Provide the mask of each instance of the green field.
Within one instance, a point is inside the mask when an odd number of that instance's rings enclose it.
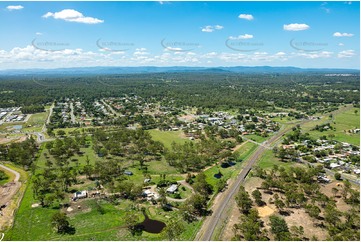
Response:
[[[99,203],[104,211],[103,215],[97,207],[95,199],[79,200],[76,204],[71,207],[75,210],[68,212],[69,222],[75,229],[75,234],[57,234],[51,225],[51,216],[56,213],[57,209],[38,207],[31,207],[37,202],[33,197],[30,183],[27,189],[19,209],[16,215],[16,219],[12,229],[6,232],[5,240],[41,240],[45,241],[54,240],[60,240],[64,241],[69,240],[140,240],[167,240],[166,234],[163,232],[159,234],[153,234],[142,231],[141,235],[137,235],[133,237],[125,227],[125,220],[121,218],[125,216],[125,211],[136,204],[128,200],[123,200],[117,205],[101,200]],[[149,202],[140,202],[139,207],[146,206],[146,211],[150,218],[160,220],[166,223],[172,218],[179,219],[181,215],[179,211],[167,212],[156,206],[149,206]],[[186,228],[180,238],[187,240],[191,240],[195,234],[195,230],[194,226],[199,226],[199,222],[187,223],[182,222]],[[137,217],[140,223],[144,218],[139,210],[135,210],[131,212]],[[77,209],[78,205],[82,209]]]
[[[159,206],[155,206],[146,201],[140,201],[134,202],[122,199],[119,204],[115,205],[103,200],[99,201],[105,213],[101,214],[94,199],[86,199],[77,201],[72,207],[75,211],[67,212],[71,224],[75,229],[75,234],[71,235],[69,234],[61,235],[56,232],[51,225],[51,216],[59,210],[57,209],[42,207],[33,207],[31,206],[39,201],[34,200],[32,189],[32,182],[26,182],[27,186],[24,197],[16,214],[14,226],[11,230],[6,232],[6,239],[9,240],[167,240],[166,233],[154,234],[148,233],[144,231],[140,235],[132,236],[125,226],[126,221],[123,218],[126,210],[131,206],[136,206],[145,207],[151,219],[157,219],[167,223],[169,219],[173,219],[182,221],[180,212],[177,210],[170,212],[163,211]],[[160,180],[160,174],[166,174],[166,180],[173,182],[186,179],[178,173],[176,169],[168,165],[163,157],[161,160],[146,162],[148,168],[147,172],[151,177],[151,183],[158,183]],[[86,156],[88,156],[91,164],[94,164],[96,160],[105,159],[96,155],[92,148],[92,142],[89,136],[87,142],[89,146],[85,148],[81,148],[83,155],[76,154],[71,158],[70,166],[77,166],[81,167],[86,164]],[[139,162],[128,162],[129,166],[125,169],[132,171],[133,175],[126,178],[142,185],[145,178],[144,171],[139,169]],[[36,172],[40,172],[45,166],[46,159],[55,160],[44,146],[40,150],[40,155],[36,163],[37,167]],[[199,226],[198,222],[188,224],[183,221],[185,229],[180,237],[185,240],[191,240],[195,234],[194,225]],[[94,182],[83,178],[79,178],[80,183],[70,187],[69,190],[79,190],[88,189],[94,186]],[[191,190],[187,187],[184,192],[180,186],[180,194],[183,199],[191,195]],[[137,217],[140,223],[144,218],[140,210],[136,209],[132,213]],[[67,193],[64,201],[70,200],[72,193]],[[76,209],[79,204],[81,209]]]
[[[97,157],[97,156],[94,152],[92,146],[92,142],[90,137],[87,137],[87,141],[88,147],[84,148],[80,148],[80,151],[84,154],[78,155],[80,154],[75,154],[71,159],[69,166],[78,166],[79,168],[84,166],[85,164],[86,166],[86,160],[88,156],[90,162],[89,163],[93,165],[95,164],[96,159],[101,159]],[[37,162],[36,161],[37,168],[45,168],[45,163],[47,159],[45,156],[46,153],[49,158],[48,159],[55,163],[55,159],[50,155],[48,150],[44,147],[43,148],[39,158]]]
[[[273,151],[268,149],[256,163],[256,165],[263,169],[270,169],[275,165],[282,166],[286,168],[293,166],[303,166],[302,164],[293,162],[284,162],[280,161],[276,156],[275,158]]]
[[[48,111],[45,112],[32,114],[28,121],[24,126],[26,126],[21,130],[24,132],[41,132],[43,126],[46,122],[48,114]]]
[[[221,172],[223,176],[221,177],[227,180],[236,176],[237,176],[241,169],[243,165],[243,162],[236,162],[236,164],[227,168],[223,168],[219,165],[214,166],[204,172],[206,176],[207,176],[206,181],[214,187],[215,187],[218,182],[219,179],[214,176],[215,175],[219,173],[217,172]],[[257,145],[253,143],[249,142],[248,142],[243,145],[236,151],[240,160],[244,160],[247,159],[250,154],[256,149]]]
[[[175,142],[181,144],[185,143],[188,139],[184,137],[182,137],[183,132],[181,131],[161,131],[153,129],[148,131],[151,135],[154,140],[162,142],[167,149],[171,148],[172,141],[173,142]]]
[[[360,128],[360,108],[351,108],[349,109],[345,108],[341,108],[339,112],[334,116],[332,121],[326,114],[321,120],[315,122],[311,122],[303,126],[302,127],[304,131],[310,133],[311,137],[315,138],[319,138],[320,136],[333,134],[336,136],[331,139],[343,142],[347,142],[351,144],[359,146],[360,144],[360,134],[351,134],[345,131],[352,129]],[[327,124],[325,123],[330,123],[332,127],[336,127],[336,131],[330,130],[322,132],[316,130],[310,131],[317,125]],[[357,113],[354,113],[356,109]]]
[[[251,134],[249,135],[245,135],[245,138],[250,139],[259,143],[261,143],[270,138],[268,137],[263,137],[255,134]]]

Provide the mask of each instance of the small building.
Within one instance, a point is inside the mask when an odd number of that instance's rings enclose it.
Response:
[[[86,198],[88,195],[87,191],[85,190],[81,191],[79,191],[74,193],[73,199],[75,200],[76,199]]]
[[[130,171],[124,171],[125,176],[126,175],[129,175],[130,176],[134,174]]]
[[[165,191],[168,193],[173,193],[178,190],[178,185],[177,184],[173,184]]]
[[[146,178],[144,181],[144,183],[148,183],[152,180],[150,178]]]
[[[331,163],[330,166],[331,170],[332,169],[340,167],[340,165],[336,163]]]
[[[331,180],[324,176],[318,176],[317,179],[318,181],[323,183],[327,183],[331,182]]]

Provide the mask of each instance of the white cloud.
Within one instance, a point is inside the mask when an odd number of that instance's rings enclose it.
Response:
[[[344,44],[343,43],[339,43],[338,46],[344,46]]]
[[[35,35],[39,36],[44,35],[40,32],[36,32]]]
[[[87,24],[95,24],[102,23],[105,21],[96,18],[90,17],[86,17],[81,13],[75,10],[71,9],[65,9],[59,12],[54,12],[56,13],[49,12],[43,15],[42,17],[45,18],[53,17],[55,19],[59,19],[70,22],[84,23]]]
[[[7,6],[6,9],[10,11],[15,10],[20,10],[24,8],[23,6],[19,5],[9,5],[11,6]]]
[[[220,30],[224,28],[223,26],[219,25],[213,25],[215,26],[207,25],[209,26],[202,27],[201,31],[204,32],[209,32],[207,33],[214,32],[216,30]]]
[[[351,37],[355,34],[348,33],[344,33],[336,32],[332,35],[335,37]]]
[[[355,51],[353,50],[344,50],[346,51],[342,51],[338,53],[338,58],[349,58],[354,56],[355,55]]]
[[[327,2],[323,2],[321,5],[321,9],[325,11],[326,13],[330,13],[331,11],[331,9],[324,6],[328,5],[328,3]]]
[[[310,59],[324,58],[328,58],[332,57],[333,52],[325,51],[321,51],[319,52],[315,51],[313,52],[306,52],[308,53],[303,52],[299,52],[295,55],[298,56],[304,57]]]
[[[347,1],[343,3],[346,4],[351,5],[352,3],[352,1]]]
[[[202,32],[212,32],[215,30],[211,27],[213,26],[206,26],[202,28]]]
[[[238,17],[238,18],[248,20],[250,21],[254,19],[253,15],[249,14],[240,14]]]
[[[311,27],[306,24],[302,24],[294,23],[293,24],[283,25],[283,29],[287,31],[299,31],[306,30],[310,28]]]
[[[284,52],[278,52],[274,55],[279,56],[285,56],[287,54]]]
[[[253,37],[253,35],[249,34],[243,34],[245,35],[241,35],[234,37],[235,36],[231,36],[228,38],[232,40],[247,39],[252,39]]]

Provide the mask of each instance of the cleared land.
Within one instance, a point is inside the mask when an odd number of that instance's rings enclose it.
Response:
[[[360,127],[360,108],[352,108],[349,106],[343,107],[331,118],[327,115],[323,116],[319,121],[313,122],[302,126],[305,132],[309,132],[312,137],[317,138],[321,136],[336,135],[332,139],[339,141],[348,143],[359,146],[360,144],[360,135],[358,132],[357,134],[349,133],[348,130],[359,129]],[[330,130],[321,132],[316,130],[311,130],[317,125],[329,124],[337,130]]]
[[[149,130],[149,132],[151,135],[153,139],[153,140],[162,142],[166,148],[171,148],[172,141],[180,144],[186,143],[185,142],[190,139],[187,139],[182,131],[163,131],[157,130],[153,129],[155,130]]]

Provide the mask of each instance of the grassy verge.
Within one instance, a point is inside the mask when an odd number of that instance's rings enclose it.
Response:
[[[264,137],[254,134],[250,134],[252,135],[247,135],[244,137],[250,139],[259,143],[261,143],[270,138],[268,137]]]
[[[262,156],[259,161],[257,161],[256,165],[263,169],[270,169],[275,165],[282,166],[286,168],[286,169],[292,166],[305,166],[301,164],[293,162],[284,162],[280,161],[276,156],[275,158],[273,151],[271,150],[267,150]]]
[[[207,176],[206,181],[214,187],[215,187],[219,180],[215,175],[219,173],[219,171],[222,175],[222,178],[227,180],[233,177],[237,176],[243,165],[243,163],[241,162],[236,162],[236,164],[227,168],[224,168],[219,165],[214,166],[204,172],[206,176]],[[256,149],[257,145],[253,143],[249,142],[241,146],[236,152],[238,155],[239,159],[244,160]]]

